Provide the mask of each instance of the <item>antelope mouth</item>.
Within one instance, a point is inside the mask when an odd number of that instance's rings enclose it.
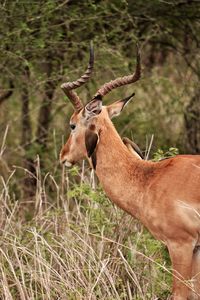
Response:
[[[68,168],[72,167],[74,163],[69,161],[65,159],[66,160],[61,160],[60,163],[64,166]]]
[[[68,168],[72,167],[73,165],[74,164],[66,160],[64,163],[64,165]]]

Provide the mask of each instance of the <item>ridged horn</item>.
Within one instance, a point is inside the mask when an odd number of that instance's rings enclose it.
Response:
[[[75,81],[63,83],[61,86],[62,89],[69,99],[76,110],[80,110],[83,106],[83,105],[80,99],[75,91],[72,91],[75,89],[81,86],[87,82],[91,75],[93,69],[94,61],[94,53],[93,44],[91,41],[90,46],[90,56],[88,65],[87,69],[83,75],[78,79]]]
[[[127,76],[121,77],[118,78],[107,83],[106,83],[102,86],[100,88],[95,95],[94,98],[98,98],[100,99],[114,89],[118,87],[133,83],[139,80],[141,75],[141,67],[139,50],[137,44],[137,59],[135,73]]]

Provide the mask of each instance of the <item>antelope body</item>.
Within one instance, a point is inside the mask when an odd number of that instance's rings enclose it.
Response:
[[[135,74],[116,79],[103,85],[97,92],[93,99],[83,106],[77,94],[73,90],[87,81],[92,71],[94,56],[91,48],[89,66],[84,75],[76,81],[65,83],[61,86],[74,106],[75,111],[70,120],[70,126],[72,131],[68,140],[61,150],[60,157],[61,162],[69,166],[84,158],[88,159],[108,197],[118,206],[128,213],[137,218],[144,224],[156,239],[160,240],[166,244],[172,262],[173,278],[172,300],[200,299],[200,155],[181,155],[158,162],[154,162],[142,160],[134,150],[130,150],[126,142],[122,141],[110,118],[119,114],[133,95],[124,99],[115,102],[108,106],[102,106],[102,97],[113,89],[117,87],[135,82],[140,78],[140,58],[138,53]]]

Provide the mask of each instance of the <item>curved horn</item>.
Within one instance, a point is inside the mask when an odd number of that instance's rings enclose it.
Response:
[[[94,51],[92,41],[90,44],[90,57],[87,69],[83,75],[78,79],[76,81],[63,83],[61,86],[61,87],[65,94],[66,94],[76,110],[80,110],[83,106],[83,105],[80,99],[76,93],[77,92],[72,91],[72,90],[77,88],[87,82],[91,75],[93,69],[94,61]]]
[[[138,46],[137,47],[137,60],[135,73],[127,76],[121,77],[118,78],[107,83],[106,83],[102,86],[100,88],[95,95],[94,98],[98,98],[100,99],[107,94],[112,90],[118,87],[132,83],[136,82],[140,78],[141,74],[141,70],[140,57]]]

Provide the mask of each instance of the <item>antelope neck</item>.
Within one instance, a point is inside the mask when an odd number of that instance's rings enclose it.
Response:
[[[116,130],[110,120],[110,124],[108,123],[102,130],[100,134],[100,138],[99,143],[96,150],[96,157],[97,161],[96,170],[96,174],[99,179],[101,184],[107,195],[110,199],[120,207],[135,217],[139,217],[140,213],[139,212],[142,206],[145,183],[145,178],[144,169],[147,163],[147,162],[139,160],[132,155],[122,141]]]

